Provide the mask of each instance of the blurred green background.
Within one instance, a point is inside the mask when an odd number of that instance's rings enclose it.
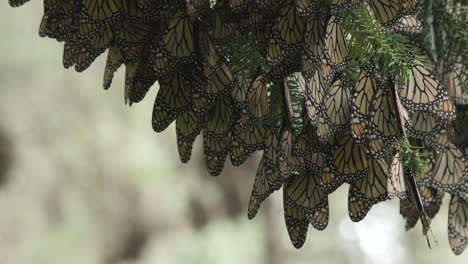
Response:
[[[308,240],[301,250],[294,249],[285,230],[280,191],[265,202],[254,220],[249,221],[246,215],[248,200],[256,169],[258,155],[238,169],[228,165],[220,178],[210,177],[206,171],[199,142],[195,145],[194,156],[188,164],[181,164],[178,158],[174,125],[161,134],[153,133],[150,122],[153,102],[157,87],[150,91],[143,102],[128,108],[123,103],[123,69],[119,71],[110,90],[105,92],[101,87],[105,56],[101,56],[85,73],[78,73],[62,68],[62,44],[50,39],[40,38],[37,33],[42,11],[42,1],[35,0],[21,8],[12,9],[5,0],[0,5],[0,167],[5,173],[0,191],[0,264],[39,264],[190,263],[338,263],[446,263],[444,264],[468,263],[468,252],[458,258],[452,254],[447,241],[447,196],[441,210],[431,226],[438,244],[429,249],[418,225],[414,230],[405,233],[404,222],[398,212],[398,200],[378,204],[361,223],[352,223],[347,216],[347,185],[331,195],[329,226],[325,231],[309,230]]]

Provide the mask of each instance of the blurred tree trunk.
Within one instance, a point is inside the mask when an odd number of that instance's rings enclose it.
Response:
[[[13,162],[13,150],[12,143],[9,138],[7,134],[6,130],[1,127],[0,128],[0,186],[4,184],[7,180],[7,176]]]

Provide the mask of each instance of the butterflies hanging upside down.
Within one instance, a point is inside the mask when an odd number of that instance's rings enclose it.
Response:
[[[248,218],[254,218],[262,202],[273,192],[282,188],[286,227],[293,245],[299,249],[305,242],[309,224],[319,230],[325,229],[329,220],[329,195],[346,182],[350,185],[348,192],[348,212],[352,221],[360,221],[368,214],[374,205],[389,199],[401,199],[401,213],[407,220],[407,228],[411,228],[421,219],[425,233],[438,211],[445,193],[451,194],[448,229],[450,245],[455,254],[461,254],[468,242],[467,224],[468,174],[466,126],[468,97],[464,89],[466,68],[461,57],[453,58],[446,50],[454,51],[458,41],[440,41],[438,29],[434,31],[435,45],[445,44],[435,50],[439,59],[436,67],[412,53],[405,57],[395,52],[399,45],[378,42],[397,35],[406,41],[423,30],[416,13],[421,8],[418,0],[335,0],[324,2],[307,0],[263,1],[237,0],[222,1],[196,0],[185,1],[119,0],[44,0],[44,13],[38,34],[64,42],[63,65],[82,72],[108,49],[103,87],[109,90],[115,73],[123,64],[125,68],[124,99],[130,105],[141,101],[153,85],[159,88],[154,102],[152,124],[156,132],[164,131],[174,120],[180,159],[184,164],[190,160],[194,141],[202,133],[204,157],[210,175],[221,175],[228,155],[233,165],[241,165],[256,151],[262,151],[248,206]],[[411,156],[406,145],[421,146],[421,162],[426,164],[425,169],[417,170],[411,164]],[[9,0],[11,6],[20,6],[28,0]],[[390,51],[392,55],[390,60],[377,58]],[[445,28],[441,33],[446,38],[452,33]],[[355,34],[365,36],[363,41],[355,41]],[[362,53],[377,55],[363,58]]]

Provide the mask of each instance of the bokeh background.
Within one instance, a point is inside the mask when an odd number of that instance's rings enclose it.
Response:
[[[284,225],[281,192],[276,192],[265,202],[254,220],[247,220],[247,205],[254,179],[258,155],[241,167],[227,166],[219,178],[210,177],[206,171],[198,138],[191,162],[182,165],[178,159],[174,125],[158,135],[152,131],[150,119],[157,86],[153,87],[143,102],[128,108],[123,101],[123,68],[119,71],[109,92],[102,89],[102,77],[106,55],[101,56],[84,74],[62,68],[62,44],[50,39],[40,38],[37,33],[42,11],[42,1],[35,0],[21,8],[13,9],[3,0],[0,5],[0,264],[46,264],[201,263],[205,264],[252,263],[266,264],[299,263],[400,263],[442,263],[447,264],[468,263],[468,252],[458,257],[452,254],[447,241],[447,196],[441,210],[432,225],[434,237],[431,250],[427,245],[419,224],[411,231],[405,233],[404,222],[398,211],[398,201],[394,200],[376,205],[361,223],[352,223],[347,216],[347,185],[331,195],[330,222],[326,231],[309,230],[308,240],[302,249],[296,250],[290,242]]]

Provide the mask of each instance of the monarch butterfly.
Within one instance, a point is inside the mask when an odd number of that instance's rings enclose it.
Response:
[[[307,54],[303,54],[301,58],[302,58],[302,65],[301,72],[304,78],[308,81],[313,77],[313,75],[320,65],[320,61],[312,58],[308,55]]]
[[[247,125],[237,125],[234,129],[232,136],[232,144],[230,154],[231,160],[234,166],[238,166],[242,164],[252,153],[265,147],[265,137],[267,133],[267,130],[264,124],[249,121]]]
[[[288,233],[293,244],[296,248],[300,248],[305,241],[307,229],[298,236],[297,227],[298,221],[303,227],[308,225],[309,221],[316,229],[321,230],[325,229],[328,223],[328,197],[319,187],[318,183],[319,179],[317,175],[306,173],[302,173],[293,177],[292,177],[285,182],[283,188],[283,200],[285,211],[285,216]],[[297,212],[298,216],[303,216],[298,218],[291,214],[291,212]]]
[[[156,3],[152,3],[149,5],[153,5],[152,9],[145,11],[144,14],[148,16],[153,17],[155,22],[158,22],[165,26],[171,23],[174,17],[178,12],[182,10],[186,14],[188,18],[192,19],[188,13],[188,9],[186,12],[186,1],[177,0],[171,1],[170,5],[164,1],[158,1],[148,0]],[[159,12],[155,12],[155,10],[159,10]]]
[[[454,133],[454,137],[453,142],[456,146],[460,148],[461,151],[464,152],[465,157],[468,156],[468,133],[465,133],[466,129],[467,126],[468,128],[468,106],[464,105],[458,105],[457,108],[457,116],[456,120],[452,121],[452,124],[455,132]]]
[[[269,44],[269,40],[268,36],[269,36],[272,29],[271,20],[267,15],[262,13],[259,9],[255,8],[251,8],[249,20],[252,28],[252,31],[255,37],[255,45],[257,49],[262,56],[265,56]]]
[[[368,119],[370,115],[370,105],[375,93],[377,92],[378,86],[380,82],[380,75],[376,71],[375,67],[370,64],[366,64],[361,67],[361,72],[352,97],[351,110],[351,129],[354,140],[358,143],[362,143],[364,139],[366,126]]]
[[[115,43],[119,46],[124,57],[126,62],[136,62],[142,57],[143,49],[151,35],[152,28],[150,25],[142,24],[132,23],[128,21],[123,21],[115,35]]]
[[[194,84],[192,94],[192,99],[193,109],[196,113],[201,115],[205,113],[210,109],[212,108],[213,102],[207,98],[205,91],[206,84],[206,80],[203,80],[196,75],[195,74]]]
[[[293,146],[295,141],[295,137],[293,133],[287,129],[282,131],[280,141],[280,150],[278,154],[278,167],[280,174],[283,178],[288,178],[298,173],[303,170],[303,162],[302,157],[294,155],[293,150]]]
[[[378,106],[372,105],[376,102],[371,102],[371,117],[369,123],[370,129],[368,129],[367,145],[370,156],[374,158],[381,158],[388,155],[391,147],[393,146],[397,149],[401,148],[397,143],[397,136],[391,136],[391,133],[384,133],[385,129],[385,125],[398,128],[399,134],[406,135],[404,128],[403,130],[404,125],[408,120],[409,118],[405,108],[403,107],[395,90],[394,82],[391,78],[387,78],[386,83],[385,91],[378,90],[372,101],[378,100],[385,103],[385,105],[393,105],[394,107],[386,110],[382,109],[378,109]],[[387,119],[391,124],[385,124],[385,119]],[[387,94],[391,92],[391,96]],[[380,122],[378,118],[382,118]],[[392,137],[394,141],[392,143]],[[385,136],[386,134],[390,136]],[[377,110],[373,109],[377,108]]]
[[[445,95],[445,96],[442,97],[441,101],[437,104],[436,109],[438,115],[441,119],[448,120],[453,120],[455,117],[455,107],[452,101],[449,97]]]
[[[267,36],[267,33],[261,30],[256,30],[255,33],[255,46],[259,52],[264,58],[268,52],[269,40]]]
[[[44,14],[48,15],[53,14],[58,14],[61,9],[60,1],[54,0],[44,0]],[[11,2],[21,2],[17,0],[16,0],[12,0]],[[23,2],[28,2],[26,1],[21,1]]]
[[[452,71],[447,71],[449,72],[444,73],[443,77],[444,83],[448,90],[449,95],[454,102],[458,104],[468,104],[468,92],[465,90],[463,90],[463,86],[462,84],[466,82],[466,77],[462,73],[463,69],[462,65],[457,64]]]
[[[41,20],[39,28],[39,36],[42,37],[51,36],[49,37],[54,38],[53,33],[51,34],[49,34],[49,26],[50,28],[49,21],[49,16],[45,14],[44,14],[41,19]]]
[[[273,126],[272,128],[268,129],[266,136],[264,154],[264,161],[269,168],[273,168],[277,169],[278,167],[278,153],[280,150],[280,136],[281,132],[279,127],[277,126]]]
[[[420,6],[420,0],[403,0],[403,8],[402,6],[405,15],[412,15],[416,14]]]
[[[276,58],[266,58],[270,59],[269,63],[272,67],[270,74],[277,77],[278,81],[282,81],[286,77],[291,74],[300,71],[302,67],[302,61],[301,57],[302,51],[300,48],[286,49],[285,46],[280,43],[273,39],[273,41],[276,41],[278,46],[278,53]],[[284,75],[277,75],[275,74],[280,72]],[[274,67],[277,70],[273,71]]]
[[[309,124],[306,124],[298,136],[294,143],[293,150],[293,154],[298,157],[302,158],[306,169],[313,173],[320,174],[322,170],[325,165],[325,161],[324,154],[325,150],[322,146],[321,142],[319,142],[316,128]]]
[[[276,10],[283,1],[281,0],[264,0],[262,1],[255,1],[257,6],[262,10],[268,11],[275,10]]]
[[[241,13],[245,11],[248,8],[251,3],[247,0],[230,0],[229,2],[229,6],[234,12]]]
[[[297,248],[302,247],[305,242],[307,234],[309,223],[305,216],[299,209],[292,207],[287,204],[284,204],[284,208],[285,222],[290,239],[293,245]]]
[[[309,170],[310,172],[315,173],[319,175],[322,175],[322,173],[325,167],[326,159],[323,153],[321,152],[317,152],[313,151],[306,154],[303,158],[305,165],[305,169]]]
[[[278,170],[268,165],[265,161],[266,155],[266,151],[262,157],[259,164],[256,175],[248,207],[248,218],[250,219],[254,218],[257,213],[261,203],[272,193],[277,190],[281,188],[283,181],[282,177],[279,174]]]
[[[247,138],[240,135],[243,134],[250,133],[254,131],[248,129],[253,127],[250,121],[249,115],[247,112],[246,92],[249,88],[250,84],[247,82],[247,78],[245,78],[241,75],[236,74],[235,79],[235,84],[231,92],[231,96],[233,100],[233,105],[237,113],[234,127],[231,135],[232,139],[230,152],[230,156],[231,162],[234,166],[238,166],[244,163],[247,159],[255,150],[251,150],[251,145],[246,144],[241,138]],[[253,136],[253,140],[251,143],[257,139],[263,142],[263,136],[258,136],[254,132]],[[250,134],[248,138],[250,138],[251,140]]]
[[[421,196],[421,200],[426,212],[427,212],[428,222],[435,217],[441,206],[444,195],[444,193],[430,187],[424,187],[419,189]],[[400,213],[406,220],[406,231],[414,227],[420,218],[418,210],[414,202],[412,202],[410,198],[404,198],[400,200]]]
[[[452,127],[448,127],[448,129],[440,129],[442,130],[436,132],[430,140],[432,147],[433,148],[437,151],[445,151],[447,148],[447,146],[451,140],[451,136],[453,132],[450,128]]]
[[[212,41],[208,32],[202,31],[200,32],[199,33],[199,46],[200,52],[203,57],[205,66],[208,67],[207,71],[212,71],[210,72],[216,71],[219,67],[220,63],[222,63],[221,58],[216,51],[212,43]]]
[[[83,71],[88,68],[95,59],[104,52],[107,48],[111,46],[114,38],[114,33],[113,28],[109,25],[96,26],[88,22],[81,22],[80,27],[78,38],[78,47],[75,62],[75,70],[79,72]]]
[[[388,156],[391,145],[390,145],[381,138],[378,138],[370,136],[369,138],[368,136],[365,146],[368,152],[368,156],[372,158],[378,159],[381,158]]]
[[[449,208],[448,232],[449,236],[449,240],[450,246],[452,250],[456,255],[460,255],[464,250],[468,244],[468,202],[456,195],[452,195]]]
[[[183,62],[190,61],[194,53],[194,41],[193,37],[194,33],[194,27],[187,15],[179,11],[174,16],[170,22],[162,39],[163,44],[167,53],[171,56]]]
[[[386,1],[378,0],[368,0],[370,6],[375,16],[380,23],[385,26],[393,25],[396,21],[398,19],[403,15],[403,0],[390,0]]]
[[[114,21],[120,17],[122,10],[122,0],[85,0],[83,8],[83,17],[89,18],[91,20],[97,22],[95,23],[102,22]]]
[[[251,26],[255,29],[262,29],[264,24],[266,21],[267,20],[266,17],[258,7],[252,7],[249,13],[249,21]]]
[[[329,88],[327,84],[323,80],[322,70],[319,67],[315,72],[311,79],[306,87],[306,108],[309,119],[312,125],[316,125],[318,120],[318,116],[327,92]]]
[[[184,164],[189,161],[191,157],[192,149],[193,144],[197,136],[200,134],[201,130],[204,126],[203,118],[196,115],[194,111],[189,111],[182,114],[176,119],[176,128],[177,142],[179,154],[181,160]]]
[[[322,106],[321,113],[319,116],[317,128],[318,128],[318,135],[324,140],[328,139],[331,135],[348,129],[350,120],[350,92],[347,86],[347,81],[343,76],[335,81],[331,87],[329,88],[325,97],[324,102]]]
[[[328,63],[322,63],[321,65],[322,73],[324,81],[328,84],[331,84],[336,72]]]
[[[167,9],[167,8],[165,1],[142,0],[141,0],[135,1],[136,3],[136,7],[137,7],[142,11],[148,22],[152,22],[157,19],[161,19],[161,13],[163,13],[162,9]],[[162,10],[159,12],[155,12],[155,10]],[[175,2],[174,4],[179,1],[172,1]]]
[[[445,150],[437,154],[432,174],[433,184],[436,187],[446,192],[450,192],[456,190],[465,178],[468,172],[467,164],[464,162],[464,158],[462,154],[458,149],[453,143],[449,143]]]
[[[159,12],[154,12],[155,9],[156,10],[161,10],[163,6],[159,6],[159,8],[155,8],[157,6],[153,4],[154,7],[153,11],[153,15],[144,8],[142,8],[141,3],[145,0],[131,1],[127,1],[123,0],[122,3],[125,16],[125,20],[126,20],[131,23],[142,24],[149,24],[155,20],[155,17],[159,15]]]
[[[362,4],[363,0],[332,0],[331,6],[332,8],[332,12],[337,12],[344,9],[358,9]]]
[[[219,98],[231,92],[234,85],[234,79],[230,68],[223,63],[221,63],[218,68],[214,73],[209,70],[205,69],[206,86],[201,91],[203,95],[207,97],[210,101],[214,102]]]
[[[193,9],[193,12],[197,14],[197,15],[201,17],[207,15],[211,9],[210,4],[210,0],[194,0],[192,1],[186,1],[187,9],[190,14],[191,11],[189,10]]]
[[[414,227],[418,221],[419,219],[419,213],[417,209],[415,204],[413,203],[409,197],[407,198],[400,198],[399,203],[399,207],[400,207],[399,211],[402,216],[406,219],[406,222],[405,227],[407,231]]]
[[[132,80],[133,80],[136,73],[137,67],[138,66],[137,63],[127,63],[125,66],[125,77],[124,96],[124,103],[127,104],[128,102],[131,107],[132,102],[129,102],[128,99],[129,92],[133,89]]]
[[[397,21],[393,27],[393,29],[397,32],[407,34],[418,34],[422,32],[422,25],[420,21],[418,20],[416,16],[412,15],[408,15],[400,18],[399,17],[398,23]]]
[[[230,70],[224,63],[221,63],[218,68],[216,72],[212,73],[210,71],[207,67],[199,69],[203,74],[194,74],[193,82],[195,83],[194,88],[192,95],[193,108],[197,113],[202,114],[211,109],[214,104],[221,98],[231,92],[234,86],[235,82]],[[193,67],[196,69],[198,67]]]
[[[76,45],[72,44],[74,42],[72,41],[65,41],[64,45],[63,56],[62,63],[63,61],[63,66],[68,69],[74,65],[76,61],[77,48]],[[110,87],[110,82],[109,85]]]
[[[154,104],[152,121],[153,129],[157,132],[161,132],[180,115],[190,110],[192,106],[191,101],[191,84],[182,73],[174,73],[159,80],[160,88]]]
[[[297,44],[301,43],[303,41],[303,37],[304,25],[301,19],[297,14],[296,8],[293,0],[287,0],[279,10],[279,12],[277,15],[275,24],[276,34],[279,41],[286,47]]]
[[[397,106],[394,102],[392,95],[388,87],[383,87],[377,90],[375,95],[371,102],[369,124],[369,128],[367,132],[369,134],[368,138],[380,138],[387,144],[397,141],[400,134],[400,130],[395,110]],[[400,110],[404,112],[404,109]]]
[[[247,105],[249,113],[254,120],[254,122],[260,122],[265,121],[269,114],[269,106],[267,90],[267,84],[264,75],[261,73],[259,73],[250,86],[247,92]]]
[[[419,188],[424,188],[431,187],[432,185],[432,171],[434,164],[433,156],[432,153],[426,153],[429,154],[426,158],[422,159],[425,163],[424,170],[416,174],[415,175],[415,179],[417,184]],[[428,151],[424,149],[420,151]],[[413,144],[412,142],[409,143]]]
[[[384,159],[369,159],[369,173],[360,179],[351,183],[348,195],[348,212],[351,220],[356,222],[360,221],[365,217],[372,206],[380,202],[388,199],[387,189],[388,166]]]
[[[324,166],[321,172],[319,185],[321,190],[325,193],[329,194],[333,192],[344,183],[344,178],[337,174],[332,171],[331,166],[331,161],[328,159],[326,159],[324,165]]]
[[[409,122],[407,122],[405,126],[408,134],[414,137],[424,140],[428,140],[432,139],[434,135],[442,129],[441,124],[436,115],[426,112],[415,112],[410,115],[411,118]]]
[[[288,59],[283,61],[280,64],[274,65],[270,68],[270,72],[266,76],[267,80],[271,81],[275,87],[284,87],[286,77],[294,73],[300,72],[301,68],[301,58],[298,53],[296,54],[288,54]]]
[[[401,160],[400,156],[400,152],[396,151],[392,156],[390,165],[388,173],[387,189],[388,197],[392,199],[398,196],[400,198],[406,198],[406,186],[402,160]]]
[[[18,7],[26,3],[27,2],[29,2],[29,0],[9,0],[9,2],[10,6],[14,7]]]
[[[46,37],[53,38],[60,42],[65,41],[70,41],[75,40],[75,37],[77,30],[75,17],[72,17],[72,19],[68,19],[61,15],[59,16],[50,16],[44,15],[40,28],[39,33],[40,37]]]
[[[212,44],[211,39],[208,33],[204,32],[200,32],[200,41],[201,53],[204,58],[204,68],[202,69],[204,77],[207,81],[207,84],[203,92],[206,97],[212,101],[214,101],[227,93],[231,92],[232,88],[234,84],[234,78],[229,67],[224,63]]]
[[[269,65],[274,66],[279,64],[287,57],[287,53],[283,47],[277,39],[273,38],[269,40],[267,48],[267,61]]]
[[[149,59],[152,63],[155,71],[159,76],[167,75],[172,73],[176,70],[177,63],[176,59],[169,55],[165,50],[161,41],[162,36],[156,33],[150,41],[149,54]]]
[[[320,146],[320,142],[318,141],[318,137],[317,132],[315,127],[309,124],[306,124],[303,128],[299,135],[298,135],[294,144],[293,151],[294,155],[304,157],[309,153],[314,152],[319,152],[324,151],[318,146]]]
[[[231,100],[229,96],[216,103],[213,108],[207,116],[206,126],[203,132],[204,148],[204,154],[209,173],[214,176],[218,175],[222,172],[227,154],[228,154],[231,147],[231,132],[234,122],[234,113],[231,107]]]
[[[121,53],[119,48],[117,46],[113,45],[108,50],[108,54],[105,68],[103,86],[105,90],[109,89],[111,85],[113,78],[115,72],[116,72],[123,62],[123,57]]]
[[[455,236],[449,234],[448,240],[449,238],[450,247],[451,247],[453,252],[457,255],[459,255],[463,252],[466,247],[466,245],[467,243],[463,241],[463,238]]]
[[[60,21],[61,20],[56,17],[48,17],[50,16],[44,14],[41,20],[39,30],[39,36],[43,37],[47,37],[57,39],[62,39],[63,41],[62,33],[60,25]]]
[[[264,145],[264,138],[266,134],[266,130],[265,125],[269,115],[269,108],[266,83],[265,79],[262,73],[259,73],[247,90],[247,94],[245,95],[246,103],[241,113],[239,121],[239,125],[234,128],[233,138],[233,142],[230,154],[231,160],[234,165],[241,165],[251,154],[257,150],[263,149]]]
[[[339,137],[337,137],[335,146],[331,157],[332,159],[332,172],[336,174],[337,176],[342,178],[344,182],[350,183],[361,178],[365,177],[368,173],[368,168],[369,166],[367,156],[363,145],[357,144],[353,141],[351,135],[346,134]]]
[[[341,18],[333,15],[329,20],[326,28],[325,43],[325,54],[327,59],[331,65],[331,67],[339,71],[343,70],[349,58],[349,51],[347,45],[345,36],[341,26]]]
[[[231,147],[230,154],[231,161],[233,165],[238,166],[244,163],[250,155],[256,151],[264,148],[264,137],[266,133],[264,126],[252,124],[243,129],[235,128],[232,137],[232,143]]]
[[[312,151],[311,148],[312,140],[314,139],[310,138],[309,137],[308,133],[309,134],[308,130],[311,129],[311,130],[315,128],[310,125],[310,124],[306,124],[303,128],[300,133],[297,137],[292,150],[294,155],[303,157],[308,153]]]
[[[440,209],[441,204],[444,197],[444,192],[443,192],[431,187],[423,187],[419,189],[419,191],[421,196],[421,200],[426,212],[428,217],[433,219]]]
[[[143,59],[137,66],[135,73],[131,81],[132,88],[128,91],[127,97],[130,103],[139,102],[143,99],[150,88],[156,81],[158,78],[151,64]]]
[[[217,6],[214,12],[213,17],[213,27],[211,33],[215,45],[220,45],[220,46],[224,45],[236,37],[237,31],[234,23],[228,20],[233,17],[232,11],[224,2],[221,6]]]
[[[246,105],[246,96],[247,92],[250,87],[251,83],[251,80],[245,76],[241,74],[236,73],[232,76],[234,76],[235,82],[233,86],[233,88],[231,92],[231,96],[234,101],[235,102],[233,102],[238,110],[242,111],[245,109]]]
[[[405,108],[411,112],[418,111],[422,111],[431,112],[435,114],[439,114],[439,112],[435,111],[435,107],[439,102],[443,93],[441,85],[433,77],[421,62],[414,58],[412,58],[412,63],[409,67],[411,71],[405,83],[399,85],[399,95]]]
[[[312,59],[316,61],[320,61],[323,57],[324,46],[325,30],[325,23],[324,19],[323,14],[319,13],[312,16],[307,22],[304,34],[304,50]]]
[[[311,15],[317,8],[317,2],[313,0],[295,0],[296,11],[299,16],[307,17]]]
[[[48,37],[57,39],[59,41],[65,41],[69,42],[73,40],[76,36],[78,28],[80,17],[79,15],[81,11],[82,7],[82,1],[58,1],[50,0],[48,1],[44,1],[44,14],[40,24],[39,33],[41,37]]]

